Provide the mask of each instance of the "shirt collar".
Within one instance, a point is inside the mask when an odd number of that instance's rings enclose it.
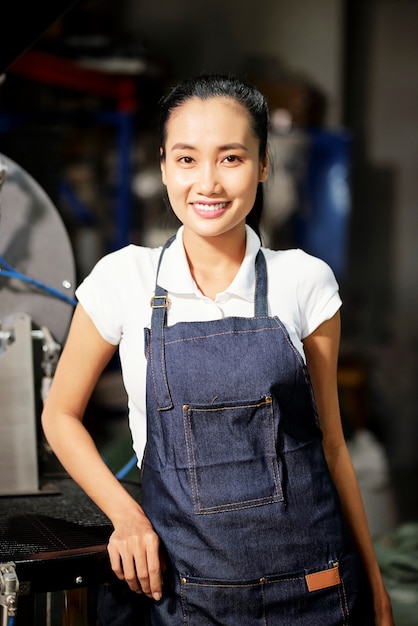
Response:
[[[183,225],[178,230],[174,241],[165,252],[161,264],[159,271],[158,282],[160,286],[170,292],[178,294],[194,294],[199,293],[191,274],[183,244]],[[239,270],[233,281],[224,293],[242,298],[251,302],[254,298],[255,274],[255,259],[260,247],[260,241],[256,233],[246,224],[246,250],[244,258]]]

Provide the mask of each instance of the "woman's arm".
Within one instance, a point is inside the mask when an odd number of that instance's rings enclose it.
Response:
[[[312,383],[323,436],[323,448],[329,469],[339,494],[343,511],[367,573],[373,594],[376,624],[380,626],[394,626],[389,597],[384,587],[379,567],[376,559],[357,480],[346,445],[342,428],[339,406],[337,383],[337,369],[340,335],[340,316],[338,312],[334,317],[320,325],[311,335],[304,339],[304,346],[308,368]]]
[[[112,568],[120,579],[126,580],[132,590],[160,599],[162,589],[158,538],[139,504],[130,496],[103,461],[90,435],[82,423],[88,401],[100,375],[117,348],[104,340],[82,307],[78,305],[74,314],[67,341],[59,361],[52,385],[45,404],[42,416],[42,424],[49,443],[64,467],[72,477],[111,520],[115,530],[110,537],[108,549]]]

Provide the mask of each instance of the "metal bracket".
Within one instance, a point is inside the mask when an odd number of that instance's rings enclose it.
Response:
[[[14,342],[15,338],[15,336],[14,329],[3,329],[2,321],[0,319],[0,353],[5,352],[8,347],[9,346]]]
[[[37,339],[42,341],[42,346],[43,358],[41,366],[45,376],[52,378],[56,368],[61,349],[61,345],[54,340],[51,333],[47,327],[42,326],[40,330],[32,330],[32,338]]]
[[[6,617],[15,617],[17,610],[17,601],[19,589],[19,583],[16,572],[14,562],[7,562],[9,563],[0,564],[0,607],[5,608]]]

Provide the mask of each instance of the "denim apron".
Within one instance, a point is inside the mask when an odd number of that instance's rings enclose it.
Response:
[[[148,438],[142,467],[143,507],[161,540],[167,561],[162,601],[152,604],[150,624],[164,626],[263,626],[280,624],[296,626],[373,625],[368,588],[342,517],[338,497],[324,458],[319,425],[307,368],[279,318],[267,316],[267,271],[263,253],[259,251],[256,261],[255,313],[253,318],[230,317],[213,321],[183,322],[166,326],[167,292],[156,285],[150,329],[145,329],[147,368],[147,406]]]

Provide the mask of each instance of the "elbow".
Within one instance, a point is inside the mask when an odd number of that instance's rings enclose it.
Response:
[[[51,444],[51,439],[54,423],[54,417],[53,413],[49,409],[47,405],[43,409],[41,416],[41,426],[44,434],[49,444]]]
[[[41,426],[48,443],[54,448],[57,442],[65,437],[67,431],[68,417],[71,417],[63,408],[52,401],[52,398],[48,398],[45,403],[44,407],[41,414]]]
[[[324,453],[328,466],[331,466],[338,462],[341,457],[345,457],[348,453],[348,451],[344,437],[332,437],[328,438],[323,438],[322,445]]]

